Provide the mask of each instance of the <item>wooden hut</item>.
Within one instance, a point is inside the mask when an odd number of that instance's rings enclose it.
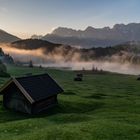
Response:
[[[12,78],[1,88],[0,93],[1,94],[3,95],[3,103],[4,107],[18,111],[30,114],[35,114],[43,111],[57,104],[57,95],[62,92],[63,92],[63,89],[47,74],[43,74],[41,75],[37,75],[25,77],[16,78]]]

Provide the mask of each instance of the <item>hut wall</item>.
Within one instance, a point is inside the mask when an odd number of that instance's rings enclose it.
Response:
[[[25,113],[29,113],[30,115],[31,111],[31,105],[27,100],[22,94],[18,88],[13,84],[14,85],[9,86],[5,92],[4,96],[3,97],[3,103],[6,108],[12,109],[16,111],[24,112]]]
[[[38,102],[37,102],[33,105],[32,112],[33,113],[38,113],[44,111],[53,106],[57,104],[58,103],[57,100],[57,95],[53,95],[55,96],[52,96],[44,100],[42,100]]]

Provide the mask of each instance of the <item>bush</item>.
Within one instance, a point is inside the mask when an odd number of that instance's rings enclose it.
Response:
[[[1,62],[0,63],[0,77],[10,77],[10,76],[7,72],[6,66]]]

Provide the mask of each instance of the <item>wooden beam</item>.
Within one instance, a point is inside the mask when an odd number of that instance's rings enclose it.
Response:
[[[15,78],[13,78],[13,82],[16,84],[19,89],[29,101],[31,104],[35,102],[32,98],[22,86]]]
[[[1,92],[13,82],[11,77],[0,89],[0,94],[1,96]]]

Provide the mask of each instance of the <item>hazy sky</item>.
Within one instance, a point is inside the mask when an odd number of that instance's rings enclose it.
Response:
[[[84,29],[88,26],[101,27],[108,26],[112,26],[117,23],[140,22],[140,0],[0,0],[0,28],[6,31],[16,35],[20,37],[26,38],[33,34],[41,34],[43,35],[48,33],[59,26],[68,27],[76,29]]]

